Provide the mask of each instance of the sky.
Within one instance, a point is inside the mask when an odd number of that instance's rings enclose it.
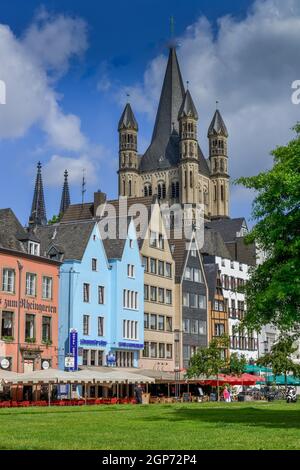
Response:
[[[81,181],[84,168],[87,182],[86,202],[93,200],[93,192],[102,189],[111,199],[117,196],[118,139],[117,124],[128,95],[139,124],[139,152],[145,151],[150,141],[168,53],[167,45],[170,38],[170,16],[174,16],[178,56],[184,80],[190,82],[189,87],[199,113],[199,137],[201,147],[207,157],[207,129],[212,118],[217,100],[229,132],[229,162],[232,181],[240,176],[253,175],[272,167],[270,151],[278,145],[285,145],[293,136],[291,128],[299,119],[299,107],[291,102],[291,83],[300,78],[299,50],[300,38],[300,0],[221,0],[140,0],[103,2],[91,0],[52,0],[41,2],[34,0],[1,0],[0,17],[0,78],[6,85],[6,105],[0,104],[0,151],[1,167],[0,208],[11,207],[23,224],[27,223],[31,206],[37,161],[42,161],[47,215],[49,219],[59,211],[64,169],[69,170],[72,203],[81,202]],[[232,184],[230,210],[231,217],[250,217],[253,194],[241,187]]]

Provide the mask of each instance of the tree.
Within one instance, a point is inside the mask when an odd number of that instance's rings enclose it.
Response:
[[[229,345],[229,340],[227,336],[221,336],[218,338],[213,338],[207,348],[198,349],[196,354],[191,357],[188,369],[186,375],[189,378],[199,378],[200,376],[204,376],[208,378],[212,376],[217,376],[217,383],[219,374],[225,369],[228,364],[223,352]],[[217,388],[217,395],[219,401],[219,382]]]
[[[258,359],[257,363],[259,366],[263,366],[272,368],[273,376],[281,375],[285,375],[285,386],[287,386],[287,376],[291,373],[295,376],[300,375],[300,366],[294,363],[292,356],[297,350],[298,348],[294,346],[295,341],[299,338],[295,335],[290,336],[282,336],[272,347],[270,352]]]
[[[287,146],[279,147],[272,152],[274,159],[274,165],[272,169],[253,177],[241,178],[236,182],[243,185],[247,188],[255,190],[257,194],[253,204],[252,213],[253,218],[257,223],[245,240],[249,243],[255,243],[266,255],[265,262],[252,269],[250,281],[246,283],[245,290],[247,301],[247,314],[244,322],[245,326],[258,330],[265,324],[272,323],[280,329],[288,331],[294,328],[300,321],[300,123],[295,127],[296,137]]]
[[[61,217],[60,215],[56,216],[58,215],[53,215],[52,219],[48,221],[48,224],[51,225],[56,224],[60,222]]]
[[[229,372],[230,374],[239,376],[243,374],[245,372],[245,368],[247,364],[247,360],[245,356],[246,355],[238,355],[238,353],[232,353],[230,357],[229,366]]]

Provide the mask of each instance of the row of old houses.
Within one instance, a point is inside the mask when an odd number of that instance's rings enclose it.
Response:
[[[203,243],[200,247],[195,236],[190,239],[169,237],[158,199],[154,196],[126,200],[128,210],[137,202],[145,207],[148,215],[145,231],[139,233],[139,218],[135,216],[124,217],[120,212],[120,200],[107,201],[102,193],[95,193],[94,201],[89,204],[68,205],[59,222],[48,224],[38,224],[24,229],[11,209],[0,210],[0,262],[1,276],[0,307],[1,319],[0,368],[20,372],[51,367],[65,369],[111,366],[170,372],[187,368],[190,358],[199,348],[207,346],[211,339],[225,334],[230,337],[230,346],[223,354],[228,356],[233,352],[245,354],[249,360],[257,358],[259,346],[256,332],[240,332],[237,327],[246,310],[244,295],[239,289],[247,279],[249,267],[255,263],[255,252],[242,241],[247,229],[244,219],[233,219],[205,222]],[[116,223],[125,222],[126,237],[105,238],[101,232],[100,222],[105,219],[97,211],[101,202],[104,208],[108,204],[116,209]]]

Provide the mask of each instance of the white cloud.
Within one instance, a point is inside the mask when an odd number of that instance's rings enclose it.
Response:
[[[69,174],[69,180],[70,184],[80,184],[82,180],[83,176],[83,170],[87,182],[92,184],[96,183],[97,179],[96,168],[96,164],[88,156],[84,155],[77,158],[74,158],[57,155],[53,155],[50,160],[43,168],[43,174],[45,185],[50,186],[57,186],[60,181],[63,181],[63,175],[65,170],[67,169]]]
[[[300,0],[258,0],[250,10],[245,18],[240,20],[227,16],[219,19],[216,34],[213,25],[203,16],[185,30],[185,34],[177,40],[180,44],[178,54],[184,79],[190,81],[190,89],[199,112],[199,130],[201,146],[207,155],[207,130],[215,108],[215,101],[220,100],[220,108],[227,125],[230,135],[229,145],[231,175],[235,178],[241,175],[254,174],[270,166],[272,161],[269,152],[277,145],[285,144],[292,137],[291,128],[299,119],[300,108],[291,103],[291,85],[293,81],[300,78],[300,71],[298,62],[300,38]],[[131,95],[131,102],[134,110],[147,113],[153,118],[156,110],[165,68],[165,58],[158,56],[147,66],[143,82],[121,90],[118,95],[119,101],[123,104],[124,91],[129,90]]]
[[[46,132],[50,144],[58,148],[75,151],[84,151],[87,144],[86,139],[81,130],[80,120],[76,115],[64,113],[60,104],[60,98],[54,88],[55,83],[53,75],[49,74],[50,70],[58,75],[66,72],[72,57],[81,55],[87,47],[86,32],[86,27],[83,21],[60,16],[56,17],[46,17],[46,12],[43,19],[38,18],[29,28],[22,38],[17,38],[9,27],[0,24],[0,79],[6,83],[6,105],[0,107],[0,138],[18,138],[24,136],[33,125],[38,125]]]
[[[59,74],[67,71],[72,57],[82,57],[88,46],[87,37],[87,25],[85,21],[79,18],[75,18],[61,14],[53,16],[43,7],[36,16],[35,20],[26,31],[23,37],[23,42],[25,46],[43,67]]]

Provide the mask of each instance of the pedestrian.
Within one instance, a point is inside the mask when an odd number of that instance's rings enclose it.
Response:
[[[223,391],[223,397],[225,402],[230,402],[230,393],[227,388],[226,385]]]
[[[199,386],[198,389],[199,396],[198,401],[201,402],[203,401],[204,394],[203,390],[201,386]]]
[[[139,384],[138,383],[135,387],[135,396],[137,404],[142,404],[142,395],[143,391],[141,385]]]

